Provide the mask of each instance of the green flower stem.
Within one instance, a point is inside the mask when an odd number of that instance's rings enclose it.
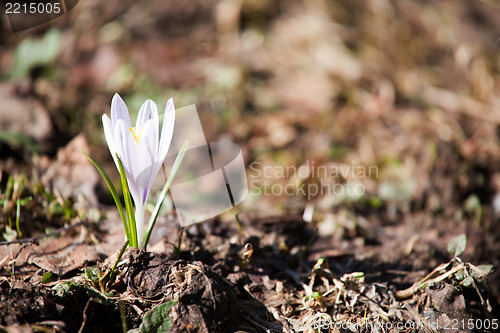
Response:
[[[145,205],[137,205],[136,203],[135,210],[135,217],[137,233],[137,240],[139,240],[143,239],[144,235],[144,223],[146,207]],[[139,242],[138,247],[142,249],[146,249],[145,248],[144,244],[140,243]]]

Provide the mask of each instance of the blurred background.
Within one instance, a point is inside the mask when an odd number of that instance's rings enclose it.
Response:
[[[85,0],[59,19],[26,31],[12,33],[5,15],[0,16],[0,168],[4,174],[35,169],[48,187],[56,188],[65,195],[92,205],[107,200],[94,190],[100,179],[75,147],[83,147],[116,178],[116,174],[102,133],[101,114],[108,113],[112,96],[118,91],[132,112],[137,112],[142,102],[151,97],[162,111],[168,97],[173,97],[177,108],[195,103],[201,116],[207,141],[229,140],[241,146],[248,169],[250,195],[238,209],[248,214],[269,215],[301,214],[309,206],[323,236],[340,232],[341,237],[355,237],[361,228],[370,231],[373,226],[394,226],[394,238],[404,246],[412,239],[416,250],[435,258],[435,248],[445,248],[448,239],[464,231],[468,236],[470,245],[465,254],[476,263],[499,264],[500,252],[500,76],[500,2],[491,0],[398,0],[275,1],[267,0],[154,0],[143,2],[128,0]],[[354,172],[335,177],[322,177],[312,172],[265,175],[265,167],[310,167],[312,162],[329,168],[376,167],[377,173],[369,176]],[[344,187],[343,195],[300,193],[301,184],[339,184]],[[274,184],[296,187],[296,195],[267,195],[262,192]],[[363,195],[348,195],[348,184],[363,185]],[[352,216],[362,216],[366,223],[353,220]]]

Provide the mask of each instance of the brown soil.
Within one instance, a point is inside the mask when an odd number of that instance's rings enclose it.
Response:
[[[325,332],[494,332],[500,316],[500,145],[498,103],[500,94],[499,5],[489,1],[261,1],[149,1],[140,5],[132,1],[101,1],[87,0],[57,20],[29,31],[12,34],[5,19],[1,20],[0,61],[0,236],[0,332],[123,332],[125,328],[160,333],[162,328],[151,328],[161,306],[173,302],[162,323],[171,323],[173,332],[313,332],[316,327]],[[207,141],[229,140],[240,145],[245,159],[251,193],[241,205],[220,217],[184,228],[178,252],[180,232],[174,210],[161,215],[146,252],[128,248],[113,272],[124,237],[120,220],[104,182],[79,149],[90,152],[117,184],[118,175],[102,137],[101,114],[108,113],[111,96],[118,90],[133,111],[148,97],[162,104],[166,96],[173,96],[177,106],[197,104]],[[30,56],[16,54],[23,42],[44,37],[52,26],[61,34],[56,58],[19,67]],[[357,184],[365,190],[361,197],[316,192],[312,189],[348,189],[347,184]],[[448,252],[448,243],[463,233],[467,238],[466,250],[457,257]],[[355,167],[376,170],[375,174],[342,173]],[[289,185],[294,195],[271,192]],[[340,174],[320,174],[314,170],[340,170]],[[311,222],[304,222],[304,211],[312,211]]]

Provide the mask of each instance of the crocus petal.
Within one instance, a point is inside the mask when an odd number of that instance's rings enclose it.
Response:
[[[157,173],[153,174],[155,170],[156,157],[158,146],[154,128],[156,125],[153,120],[150,120],[145,123],[143,130],[144,134],[142,134],[139,141],[138,154],[138,159],[140,162],[140,172],[137,176],[137,183],[139,190],[144,189],[142,192],[142,197],[143,203],[145,203],[152,183]]]
[[[162,128],[161,135],[158,152],[158,159],[162,164],[165,159],[172,140],[174,128],[175,120],[175,108],[174,103],[172,98],[170,98],[167,103],[164,113]]]
[[[115,127],[115,132],[114,136],[116,145],[116,150],[124,167],[130,191],[135,202],[139,195],[139,191],[136,182],[136,175],[139,171],[139,167],[137,159],[137,146],[129,128],[126,128],[123,120],[119,119]]]
[[[105,138],[107,142],[110,152],[117,167],[118,169],[118,165],[116,157],[116,150],[114,137],[114,133],[111,122],[108,116],[109,115],[104,114],[102,117],[103,126],[104,130]]]
[[[158,124],[159,123],[158,118],[158,113],[156,104],[151,100],[149,99],[145,102],[144,102],[140,109],[137,119],[136,126],[136,131],[137,135],[140,135],[144,126],[146,122],[152,119],[153,120]]]
[[[128,160],[128,164],[131,171],[128,177],[129,181],[129,184],[132,184],[131,189],[131,194],[133,198],[136,205],[142,201],[142,197],[141,192],[137,183],[138,176],[142,170],[141,169],[141,162],[139,158],[138,146],[135,140],[131,134],[130,129],[129,132],[127,146],[129,159]]]
[[[124,121],[126,128],[128,128],[132,127],[130,118],[127,106],[126,105],[122,98],[117,94],[116,93],[113,97],[111,105],[111,116],[112,124],[116,126],[118,119],[122,119]]]

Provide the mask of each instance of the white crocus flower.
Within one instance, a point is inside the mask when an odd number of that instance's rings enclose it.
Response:
[[[175,110],[173,100],[169,98],[165,110],[160,138],[159,131],[159,119],[156,104],[148,99],[142,106],[138,115],[136,125],[132,126],[127,106],[119,95],[115,93],[111,105],[111,121],[106,113],[102,118],[105,136],[110,152],[119,171],[119,165],[116,157],[117,153],[124,167],[130,192],[135,204],[135,216],[139,246],[141,246],[144,234],[144,225],[145,205],[152,185],[166,157],[172,139],[175,119]]]

